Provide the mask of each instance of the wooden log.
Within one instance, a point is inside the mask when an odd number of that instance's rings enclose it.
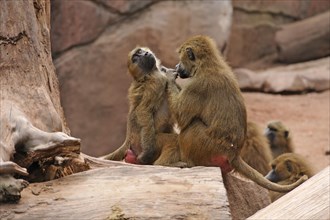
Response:
[[[48,182],[32,184],[22,192],[22,197],[18,204],[0,204],[0,219],[99,219],[231,219],[228,201],[219,168],[205,167],[197,167],[184,169],[154,166],[127,166],[115,166],[91,170]]]
[[[278,50],[278,58],[281,62],[288,63],[292,63],[311,60],[316,59],[330,55],[330,46],[329,42],[330,36],[330,11],[321,14],[301,21],[282,26],[282,30],[281,30],[276,33],[275,40],[277,44]]]
[[[329,166],[323,170],[292,191],[280,198],[270,205],[263,209],[259,211],[248,219],[282,219],[319,219],[329,219],[330,213],[330,166]]]

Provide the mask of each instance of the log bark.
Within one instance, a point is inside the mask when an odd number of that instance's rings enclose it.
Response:
[[[117,219],[244,219],[270,203],[267,191],[251,181],[232,173],[228,174],[223,182],[219,168],[211,167],[178,168],[155,166],[143,166],[127,164],[122,162],[104,160],[81,154],[91,166],[92,170],[64,177],[60,179],[42,183],[34,183],[22,192],[22,198],[18,204],[4,204],[0,206],[0,219],[7,219]]]
[[[330,11],[318,15],[298,22],[282,26],[282,30],[281,30],[276,33],[275,40],[277,44],[278,50],[278,58],[281,62],[288,63],[293,63],[311,60],[321,58],[330,55],[330,46],[329,42],[330,36]]]
[[[287,219],[329,219],[330,213],[330,166],[329,166],[323,170],[292,191],[288,193],[270,205],[263,209],[259,211],[248,219],[280,219],[278,220]]]
[[[230,173],[225,176],[224,181],[230,206],[231,214],[233,220],[245,219],[255,213],[259,210],[268,206],[271,202],[267,189],[261,187],[250,180],[243,177],[236,173]]]
[[[18,219],[231,219],[228,201],[219,168],[196,167],[189,169],[172,168],[156,166],[121,165],[91,170],[48,182],[32,184],[22,192],[22,198],[18,204],[5,204],[0,207],[0,219]]]

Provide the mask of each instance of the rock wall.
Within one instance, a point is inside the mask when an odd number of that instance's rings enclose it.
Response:
[[[124,140],[126,129],[126,116],[128,111],[127,92],[131,79],[127,73],[126,61],[128,52],[137,45],[147,46],[153,50],[166,66],[174,67],[178,60],[176,50],[185,39],[193,35],[202,34],[209,35],[215,39],[220,49],[224,46],[229,37],[232,14],[231,0],[221,1],[167,1],[151,0],[131,1],[119,0],[115,1],[109,0],[91,0],[89,1],[52,1],[52,24],[51,37],[54,62],[60,83],[61,98],[68,124],[73,135],[82,139],[82,151],[91,155],[98,156],[109,152],[120,146]]]
[[[329,10],[330,6],[330,1],[322,0],[309,0],[299,1],[295,0],[275,1],[253,0],[233,0],[233,22],[227,56],[229,63],[234,67],[248,67],[254,69],[259,69],[268,66],[272,63],[277,60],[277,49],[275,39],[276,32],[280,30],[283,25],[304,19]]]

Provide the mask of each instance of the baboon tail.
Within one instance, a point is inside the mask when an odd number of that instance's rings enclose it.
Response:
[[[295,188],[308,179],[307,175],[302,176],[299,180],[292,184],[288,185],[280,185],[272,182],[267,179],[261,174],[257,171],[251,167],[239,156],[238,155],[231,163],[232,166],[240,173],[255,182],[259,185],[269,190],[270,190],[278,192],[288,192]]]
[[[109,160],[120,161],[124,159],[127,151],[129,147],[128,143],[127,145],[125,140],[124,144],[113,152],[103,156],[102,156],[98,158]]]

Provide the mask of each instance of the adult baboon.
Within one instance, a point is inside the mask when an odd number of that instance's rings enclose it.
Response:
[[[177,134],[174,133],[173,128],[174,122],[169,109],[167,90],[169,83],[175,83],[171,73],[167,78],[166,73],[169,69],[160,66],[160,62],[149,48],[141,47],[137,47],[128,54],[128,71],[134,79],[129,89],[128,96],[130,109],[128,114],[126,139],[122,146],[114,152],[103,157],[104,159],[115,160],[122,160],[126,157],[126,162],[141,164],[148,164],[169,165],[180,160],[178,157],[170,157],[170,154],[179,156],[179,150],[177,140]],[[163,152],[161,157],[159,158],[161,152]]]
[[[191,166],[201,165],[206,166],[220,166],[224,173],[229,172],[233,167],[239,172],[267,189],[284,192],[291,190],[303,182],[306,177],[299,179],[296,183],[285,186],[275,184],[271,182],[243,161],[240,155],[240,151],[244,143],[246,136],[246,108],[237,82],[231,69],[222,58],[213,40],[205,36],[195,36],[183,43],[179,50],[180,63],[177,66],[177,72],[181,78],[190,78],[190,82],[178,92],[174,88],[171,97],[172,101],[171,108],[181,131],[179,135],[179,142],[182,161]]]

